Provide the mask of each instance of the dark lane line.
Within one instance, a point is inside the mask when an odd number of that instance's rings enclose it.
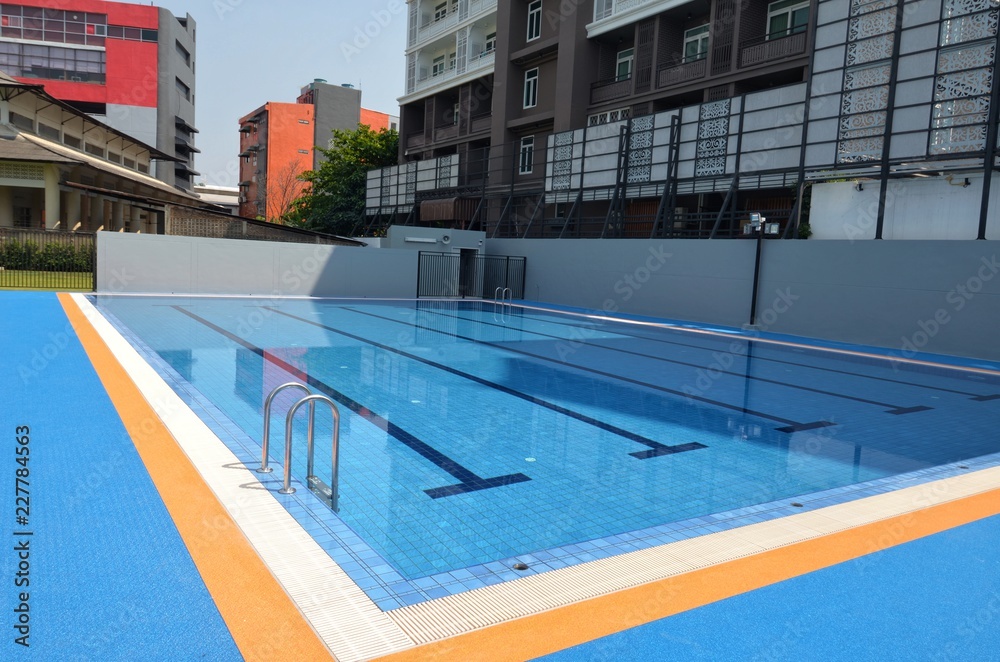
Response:
[[[868,379],[904,385],[914,388],[918,388],[967,396],[974,401],[988,401],[1000,399],[1000,394],[982,394],[937,386],[933,386],[866,374],[767,357],[755,356],[758,360],[846,375],[864,379]],[[577,329],[594,330],[626,337],[700,350],[708,352],[725,351],[705,346],[651,337],[617,330],[603,329],[597,324],[579,324],[534,316],[531,321],[553,324]],[[434,311],[429,308],[417,308],[416,311],[428,312],[473,321],[466,317],[454,316]],[[730,340],[749,343],[755,339],[734,335]],[[678,334],[683,332],[672,329],[664,329]],[[712,339],[724,344],[726,339]],[[886,357],[885,361],[891,363],[891,358]],[[830,360],[823,357],[817,357],[821,360]],[[955,370],[962,370],[956,366]],[[817,351],[823,351],[817,347]],[[610,341],[615,339],[604,339]]]
[[[353,399],[290,364],[190,311],[180,306],[171,306],[176,310],[254,353],[292,375],[304,379],[308,385],[320,391],[365,419],[458,480],[460,484],[424,490],[432,499],[528,481],[529,477],[520,473],[490,478],[483,478],[386,419],[372,412]]]
[[[350,333],[333,327],[327,326],[311,320],[299,317],[272,307],[264,306],[263,308],[277,314],[336,333],[355,340],[421,363],[526,401],[646,446],[652,450],[632,454],[640,459],[644,459],[705,448],[706,446],[697,442],[670,446],[652,440],[637,434],[553,403],[456,369]],[[346,306],[344,310],[360,313]]]
[[[615,380],[629,383],[678,396],[687,399],[697,400],[715,406],[755,416],[764,419],[787,424],[783,427],[776,428],[779,432],[790,433],[837,425],[828,421],[820,421],[803,423],[750,409],[648,383],[622,376],[576,365],[564,363],[558,360],[473,338],[450,333],[400,320],[384,317],[349,307],[344,307],[341,309],[375,318],[464,340],[474,343],[492,347],[501,351],[518,354],[556,364],[564,368],[569,368],[599,375]],[[323,327],[340,333],[344,333],[328,327]],[[302,320],[321,326],[309,320]],[[273,312],[280,312],[274,308]]]
[[[886,413],[898,415],[930,410],[930,406],[919,406],[907,407],[824,390],[757,376],[730,371],[719,368],[712,368],[713,372],[762,382],[847,400],[873,405],[887,409]],[[520,333],[540,336],[581,345],[645,358],[704,370],[709,369],[701,365],[654,355],[613,347],[608,347],[579,340],[575,340],[536,331],[527,330],[519,328]],[[435,314],[475,324],[483,324],[500,328],[510,328],[512,327],[450,315],[443,315],[434,311],[427,311]]]

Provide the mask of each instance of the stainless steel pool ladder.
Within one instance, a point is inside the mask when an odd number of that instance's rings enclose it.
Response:
[[[507,319],[507,312],[512,306],[512,292],[511,288],[496,287],[495,291],[494,302],[495,302],[494,315],[494,321],[506,323]]]
[[[283,487],[278,490],[280,494],[293,494],[296,490],[291,485],[292,445],[294,417],[302,406],[308,404],[307,444],[307,464],[306,481],[309,489],[321,497],[332,510],[339,513],[339,431],[340,417],[338,408],[329,397],[319,394],[309,394],[309,389],[305,385],[292,382],[278,387],[271,392],[265,402],[265,430],[263,440],[263,449],[262,466],[258,471],[264,473],[270,472],[267,462],[270,415],[270,405],[278,391],[294,387],[304,389],[307,394],[294,403],[286,416]],[[314,438],[315,406],[317,402],[326,403],[330,408],[333,420],[331,459],[331,482],[327,486],[314,473]]]

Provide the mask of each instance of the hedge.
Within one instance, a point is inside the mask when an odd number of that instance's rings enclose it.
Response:
[[[11,270],[26,270],[56,272],[92,272],[94,262],[93,247],[89,246],[77,247],[71,244],[48,243],[41,248],[36,242],[8,240],[0,243],[0,268]]]

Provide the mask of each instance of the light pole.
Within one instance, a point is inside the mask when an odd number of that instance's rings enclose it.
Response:
[[[744,234],[756,234],[756,248],[750,317],[750,325],[754,326],[756,322],[756,317],[761,257],[763,238],[765,234],[772,235],[777,235],[779,231],[779,223],[768,223],[762,214],[755,212],[750,214],[750,223],[744,225]]]

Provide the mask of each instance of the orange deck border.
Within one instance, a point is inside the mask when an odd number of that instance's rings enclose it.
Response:
[[[1000,490],[994,490],[933,506],[914,512],[778,548],[573,604],[406,650],[378,659],[393,662],[415,660],[526,660],[545,655],[805,574],[1000,513]]]
[[[212,492],[100,336],[68,294],[57,294],[62,306],[143,462],[224,621],[242,655],[248,660],[314,660],[333,659],[329,651],[258,555],[237,525]]]

